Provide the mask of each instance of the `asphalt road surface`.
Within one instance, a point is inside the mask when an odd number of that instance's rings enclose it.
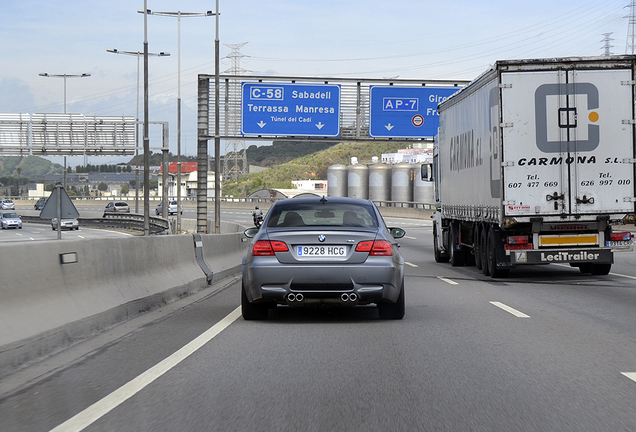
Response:
[[[270,313],[270,319],[262,322],[245,321],[239,316],[240,280],[237,276],[216,283],[212,288],[118,326],[53,357],[0,381],[0,431],[366,431],[526,431],[636,431],[636,271],[634,252],[618,254],[610,276],[582,275],[577,269],[556,265],[528,267],[512,271],[509,278],[496,280],[485,277],[474,267],[453,267],[433,262],[430,222],[388,219],[389,225],[405,227],[408,235],[399,242],[406,261],[406,317],[399,321],[380,321],[374,307],[340,310],[297,310],[281,307]]]

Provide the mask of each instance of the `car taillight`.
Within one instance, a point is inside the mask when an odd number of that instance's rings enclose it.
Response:
[[[631,233],[629,232],[619,232],[617,233],[611,233],[610,236],[610,240],[613,241],[627,241],[631,240]]]
[[[259,240],[254,245],[252,249],[252,256],[270,256],[275,254],[275,252],[286,252],[289,250],[287,244],[281,241],[277,241]]]
[[[358,243],[355,250],[358,252],[369,252],[369,255],[374,256],[392,256],[392,248],[391,243],[385,240],[379,240],[377,241],[365,241]]]

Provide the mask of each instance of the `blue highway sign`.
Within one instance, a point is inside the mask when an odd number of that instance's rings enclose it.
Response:
[[[415,138],[434,137],[440,124],[437,110],[437,105],[458,91],[460,87],[429,87],[425,86],[411,87],[383,86],[370,86],[369,137],[380,138]]]
[[[335,84],[291,84],[242,82],[242,112],[241,135],[278,136],[305,136],[336,137],[340,135],[340,86]]]

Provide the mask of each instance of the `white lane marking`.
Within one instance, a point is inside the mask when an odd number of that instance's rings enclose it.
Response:
[[[636,373],[632,372],[621,372],[621,374],[622,374],[628,378],[634,381],[636,381]]]
[[[409,266],[412,267],[417,268],[418,266],[418,265],[405,261],[404,264]]]
[[[404,238],[416,240],[418,239],[416,237],[408,236],[404,236]]]
[[[627,275],[610,272],[609,274],[616,276],[625,278],[632,279],[636,280],[636,276]],[[556,264],[556,265],[569,268],[571,267],[570,265],[560,264]]]
[[[240,306],[216,324],[173,354],[116,390],[60,425],[51,430],[51,432],[79,432],[90,425],[140,391],[195,352],[233,323],[241,314]]]
[[[527,315],[502,303],[498,302],[493,302],[491,301],[490,303],[497,307],[498,307],[507,312],[511,314],[520,318],[529,318],[531,317]]]
[[[449,284],[454,285],[458,285],[458,283],[452,280],[439,276],[437,276],[437,278]]]
[[[636,277],[634,276],[620,274],[611,272],[610,274],[612,275],[621,277],[631,279],[636,279]]]

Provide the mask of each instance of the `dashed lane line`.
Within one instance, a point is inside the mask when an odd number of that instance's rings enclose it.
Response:
[[[490,303],[495,306],[517,317],[522,318],[529,318],[531,317],[515,309],[500,302],[495,302],[491,301]]]
[[[458,283],[450,279],[444,277],[438,276],[437,277],[438,279],[452,285],[458,285]]]
[[[636,373],[634,372],[621,372],[621,374],[632,380],[636,382]]]
[[[405,261],[404,264],[409,266],[412,267],[417,268],[418,266],[418,265]]]

